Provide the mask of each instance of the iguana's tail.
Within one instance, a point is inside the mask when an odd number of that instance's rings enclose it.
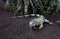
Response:
[[[35,16],[39,17],[41,15],[39,14],[32,14],[28,15],[19,16],[7,17],[6,19],[14,18],[21,17],[19,18],[23,17],[26,17],[33,16],[31,17]]]

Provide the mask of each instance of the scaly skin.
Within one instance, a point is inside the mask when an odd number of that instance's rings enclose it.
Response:
[[[29,27],[32,28],[33,26],[40,25],[39,28],[39,29],[43,28],[43,23],[46,22],[50,24],[54,24],[48,20],[42,15],[40,15],[39,18],[36,18],[30,21],[29,23]]]

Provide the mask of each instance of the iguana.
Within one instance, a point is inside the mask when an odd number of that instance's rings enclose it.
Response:
[[[46,22],[50,24],[53,24],[53,22],[51,22],[42,15],[41,15],[37,18],[32,19],[29,23],[29,27],[31,28],[36,26],[39,25],[39,29],[43,28],[43,23]]]
[[[20,16],[15,16],[6,18],[4,19],[8,19],[13,18],[13,19],[19,17],[26,17],[33,16],[37,16],[37,18],[32,19],[29,23],[29,27],[31,28],[39,25],[39,29],[42,29],[43,27],[43,23],[46,22],[50,24],[55,24],[60,22],[60,20],[58,20],[54,23],[47,19],[42,15],[36,14],[32,14],[28,15]]]

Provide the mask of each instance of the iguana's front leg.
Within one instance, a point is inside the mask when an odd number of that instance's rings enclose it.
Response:
[[[43,23],[41,23],[41,26],[40,24],[39,29],[43,28]]]

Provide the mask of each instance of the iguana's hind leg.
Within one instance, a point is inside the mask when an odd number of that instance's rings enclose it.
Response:
[[[50,24],[54,24],[55,23],[48,21],[50,20],[45,19],[45,23],[46,22]]]
[[[40,24],[39,29],[42,29],[43,27],[43,23],[41,23],[41,26]]]

